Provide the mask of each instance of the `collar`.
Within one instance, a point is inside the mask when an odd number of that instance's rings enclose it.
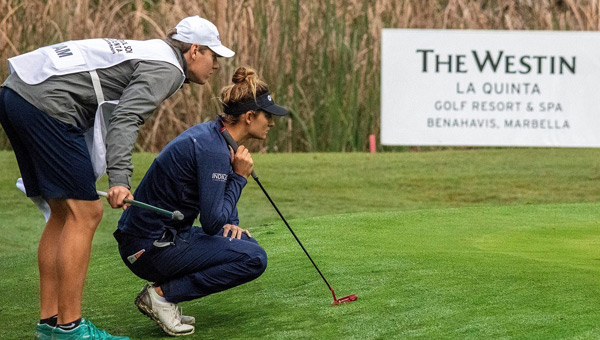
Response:
[[[224,126],[223,121],[221,117],[222,116],[217,115],[216,118],[216,128],[219,133],[220,133],[221,128],[225,127]]]
[[[185,74],[187,74],[187,63],[184,56],[183,55],[180,50],[176,48],[167,40],[164,41],[172,48],[172,49]],[[183,83],[189,83],[190,81],[186,78]]]

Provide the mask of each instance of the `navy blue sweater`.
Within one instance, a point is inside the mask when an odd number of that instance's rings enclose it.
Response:
[[[188,230],[198,216],[204,232],[213,236],[227,223],[239,225],[236,204],[248,180],[232,171],[230,151],[220,132],[222,123],[219,117],[214,121],[195,125],[181,134],[169,143],[157,157],[145,175],[134,194],[135,199],[170,211],[179,210],[184,216],[183,221],[172,221],[170,217],[137,207],[131,206],[124,212],[118,224],[120,231],[142,238],[159,239],[168,226],[182,232]]]

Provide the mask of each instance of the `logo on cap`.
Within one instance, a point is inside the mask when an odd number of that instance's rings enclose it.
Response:
[[[269,102],[273,102],[272,101],[271,95],[268,95],[267,97],[269,101]]]

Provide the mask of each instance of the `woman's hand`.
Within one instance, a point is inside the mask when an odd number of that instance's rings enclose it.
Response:
[[[253,170],[253,161],[248,149],[243,146],[239,146],[235,155],[230,147],[232,158],[232,167],[234,172],[244,177],[244,178],[248,178],[251,174]]]
[[[234,225],[230,224],[226,224],[223,229],[224,229],[223,237],[228,237],[240,239],[243,233],[247,234],[248,237],[252,237],[248,230],[240,228],[239,226]],[[228,235],[231,230],[231,234],[229,237]]]

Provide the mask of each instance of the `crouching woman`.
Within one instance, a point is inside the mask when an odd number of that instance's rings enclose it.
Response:
[[[239,67],[232,78],[233,83],[221,90],[223,113],[214,121],[195,125],[171,141],[153,162],[134,194],[137,200],[172,211],[179,210],[184,216],[183,221],[173,221],[170,217],[133,206],[123,213],[114,235],[119,245],[119,251],[124,262],[135,275],[152,283],[145,286],[134,301],[141,312],[148,316],[170,335],[185,335],[194,333],[194,317],[181,315],[177,303],[192,300],[232,288],[258,278],[265,270],[267,263],[266,253],[248,231],[240,227],[236,205],[253,169],[253,160],[247,148],[241,145],[234,154],[219,131],[225,127],[238,144],[250,138],[265,139],[269,130],[274,124],[274,116],[287,115],[287,110],[274,104],[266,83],[251,68]],[[191,226],[199,216],[201,227]]]

